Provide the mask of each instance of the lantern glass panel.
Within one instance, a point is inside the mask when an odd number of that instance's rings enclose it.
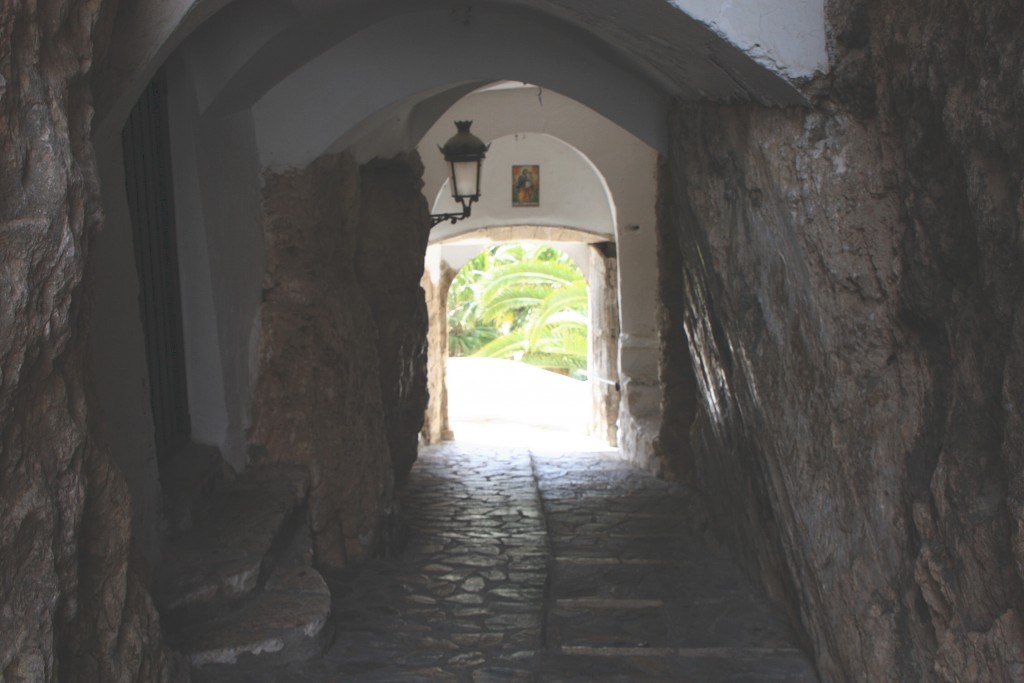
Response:
[[[478,196],[479,192],[478,186],[480,161],[475,160],[471,161],[450,161],[451,173],[452,196],[458,201]]]

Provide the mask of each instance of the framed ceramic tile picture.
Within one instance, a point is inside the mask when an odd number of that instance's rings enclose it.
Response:
[[[540,193],[540,178],[539,165],[512,165],[512,207],[539,207]]]

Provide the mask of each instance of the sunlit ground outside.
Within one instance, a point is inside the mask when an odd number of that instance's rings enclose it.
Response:
[[[537,452],[578,452],[615,451],[605,443],[588,435],[591,408],[590,387],[587,382],[574,379],[520,362],[489,358],[459,357],[449,359],[447,376],[450,424],[457,442],[483,445],[524,447]]]

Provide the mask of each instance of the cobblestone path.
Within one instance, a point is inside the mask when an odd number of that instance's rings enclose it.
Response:
[[[400,557],[368,563],[352,574],[333,580],[335,640],[323,658],[287,669],[218,677],[218,681],[367,681],[568,682],[572,681],[775,682],[817,682],[810,660],[795,645],[784,619],[761,597],[733,564],[700,541],[689,520],[697,518],[690,499],[676,488],[639,472],[604,454],[557,456],[532,454],[525,450],[491,450],[454,444],[424,450],[402,495],[403,515],[408,522],[407,543]]]

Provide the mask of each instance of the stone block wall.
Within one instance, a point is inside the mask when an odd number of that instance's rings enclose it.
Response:
[[[684,266],[685,329],[702,397],[702,410],[694,426],[693,469],[718,527],[770,590],[800,618],[825,678],[834,681],[1010,681],[1024,678],[1024,628],[1021,621],[1024,571],[1024,251],[1024,144],[1020,123],[1024,118],[1024,32],[1018,3],[1002,0],[985,2],[833,0],[829,7],[832,71],[803,85],[810,106],[785,112],[748,105],[679,104],[673,113],[671,179],[666,181]]]

